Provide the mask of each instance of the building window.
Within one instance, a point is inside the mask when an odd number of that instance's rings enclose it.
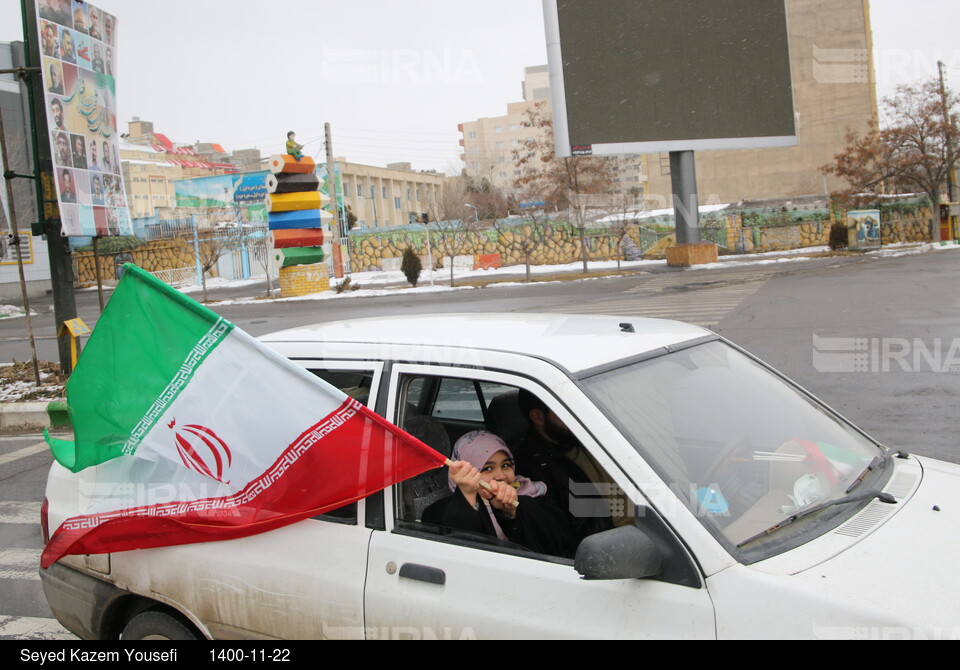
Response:
[[[469,131],[467,135],[468,139],[477,139],[477,132],[475,131]]]
[[[371,185],[370,190],[370,198],[373,199],[376,197],[376,190],[375,186]]]
[[[418,187],[416,190],[416,197],[417,201],[421,201],[422,200],[421,195],[421,189]]]
[[[382,196],[384,199],[388,198],[388,193],[387,188],[388,187],[384,186],[382,188]]]
[[[519,130],[518,129],[518,125],[516,124],[511,124],[509,128],[510,132]]]
[[[500,150],[504,149],[505,144],[503,143],[505,142],[497,142],[495,145],[496,149]]]
[[[363,196],[363,188],[362,184],[357,183],[357,196],[362,198]]]
[[[408,187],[406,190],[406,197],[407,201],[410,201],[411,199],[411,189]]]
[[[502,126],[498,126],[494,128],[494,132],[497,133],[501,133],[503,132],[503,128]]]
[[[401,207],[401,200],[399,197],[395,197],[394,200],[395,209],[400,211]]]

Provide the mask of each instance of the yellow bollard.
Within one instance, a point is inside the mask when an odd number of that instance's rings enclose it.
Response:
[[[71,369],[76,367],[79,354],[79,336],[90,334],[91,330],[79,317],[71,320],[64,321],[58,332],[58,337],[71,336]]]

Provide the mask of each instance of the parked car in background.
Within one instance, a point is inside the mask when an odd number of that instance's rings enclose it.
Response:
[[[529,424],[517,404],[521,390],[538,397],[573,434],[600,474],[592,487],[570,487],[569,513],[608,515],[616,527],[586,537],[574,558],[540,554],[504,540],[424,523],[422,512],[449,491],[443,470],[429,472],[329,514],[242,540],[91,556],[69,556],[40,574],[50,606],[61,623],[82,638],[200,637],[213,638],[780,638],[946,637],[960,635],[960,581],[949,561],[960,548],[960,467],[913,456],[879,444],[806,392],[741,349],[706,329],[674,322],[623,317],[476,314],[370,319],[324,324],[268,335],[263,342],[447,455],[458,437],[479,428],[497,433],[516,451]],[[49,530],[76,513],[85,478],[54,465],[48,478],[45,525]]]

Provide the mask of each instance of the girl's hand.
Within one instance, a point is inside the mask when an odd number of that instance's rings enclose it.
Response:
[[[479,470],[466,461],[458,461],[449,466],[449,475],[451,480],[457,485],[469,504],[476,507],[477,501],[477,493],[480,488],[480,484],[481,476]]]
[[[516,502],[518,498],[516,490],[514,487],[504,482],[494,480],[490,482],[492,493],[482,489],[479,494],[490,502],[491,506],[510,517],[516,516]]]

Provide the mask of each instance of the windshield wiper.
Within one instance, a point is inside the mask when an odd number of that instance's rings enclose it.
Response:
[[[890,494],[878,490],[872,489],[821,503],[801,510],[766,530],[751,537],[737,545],[738,549],[754,541],[764,537],[802,518],[830,507],[838,505],[869,500],[875,498],[886,504],[897,504],[896,499]]]
[[[909,457],[908,453],[901,451],[895,451],[887,449],[884,455],[874,457],[866,468],[851,484],[844,492],[848,495],[863,482],[867,477],[871,473],[875,470],[878,465],[883,464],[885,468],[887,464],[892,458],[896,457],[904,459]]]

